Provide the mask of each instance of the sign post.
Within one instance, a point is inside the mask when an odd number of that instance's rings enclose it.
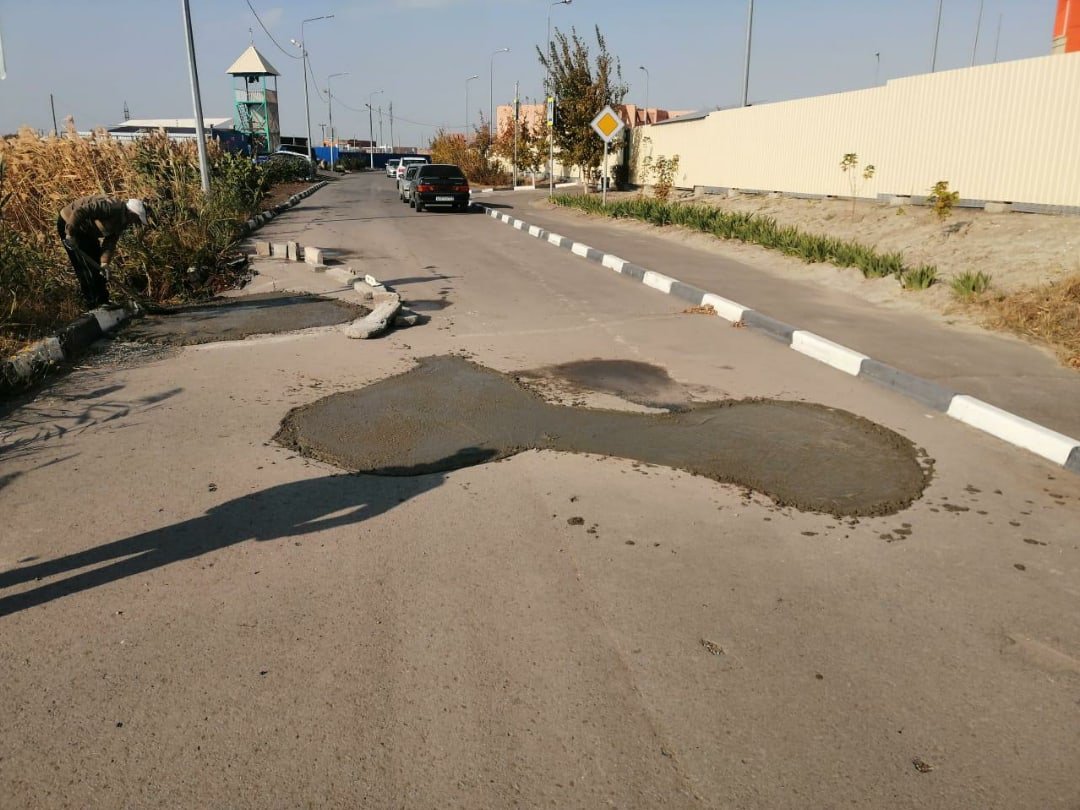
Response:
[[[591,122],[591,126],[604,142],[604,154],[602,182],[602,202],[606,204],[606,194],[608,183],[608,154],[610,142],[616,138],[621,133],[625,126],[623,121],[610,106],[606,106]]]

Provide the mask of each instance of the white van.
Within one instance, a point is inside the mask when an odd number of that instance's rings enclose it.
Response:
[[[401,191],[401,182],[404,177],[405,171],[410,165],[426,164],[430,162],[429,158],[422,156],[409,156],[401,158],[396,170],[396,176],[398,184],[398,190]]]

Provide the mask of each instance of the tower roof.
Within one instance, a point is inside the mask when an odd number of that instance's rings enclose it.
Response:
[[[226,72],[235,76],[239,75],[250,76],[260,75],[279,76],[280,74],[252,44],[241,55]]]

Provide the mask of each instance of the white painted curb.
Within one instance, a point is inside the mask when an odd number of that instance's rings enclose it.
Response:
[[[642,279],[643,284],[666,294],[670,294],[672,285],[677,280],[662,274],[652,271],[646,271]]]
[[[747,308],[737,303],[718,295],[707,293],[703,297],[701,306],[707,306],[711,305],[716,311],[718,316],[733,323],[737,323],[741,321]]]
[[[968,395],[956,395],[950,403],[947,414],[951,417],[1039,455],[1060,465],[1064,466],[1073,450],[1080,445],[1077,440],[1015,415]]]
[[[621,273],[627,261],[612,254],[604,254],[601,263],[603,266],[613,270],[616,272]]]
[[[799,352],[851,375],[858,376],[860,372],[863,360],[871,359],[869,357],[807,331],[797,330],[792,333],[791,348]]]

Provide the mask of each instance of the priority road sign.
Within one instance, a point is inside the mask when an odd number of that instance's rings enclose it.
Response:
[[[591,126],[594,130],[606,143],[610,143],[613,139],[619,135],[625,126],[622,120],[610,106],[606,106],[591,122]]]

